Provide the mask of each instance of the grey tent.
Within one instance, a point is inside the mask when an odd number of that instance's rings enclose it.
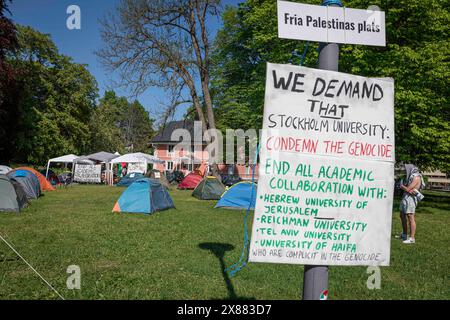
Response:
[[[28,199],[37,199],[41,194],[41,190],[39,181],[37,177],[30,171],[24,170],[18,169],[20,170],[14,170],[8,173],[7,176],[14,179],[19,183],[26,195]]]
[[[157,170],[152,170],[148,172],[147,172],[146,176],[153,179],[159,180],[160,183],[166,188],[170,189],[171,187],[171,186],[164,172],[161,172]]]
[[[135,172],[131,172],[133,173],[130,173],[121,178],[121,179],[116,185],[116,186],[120,186],[127,187],[131,185],[134,182],[140,179],[145,178],[145,176],[141,173]]]
[[[5,211],[18,212],[28,204],[28,201],[26,195],[21,186],[18,182],[12,179],[5,175],[0,175],[0,211]]]
[[[222,183],[214,176],[207,176],[200,182],[194,190],[191,195],[201,200],[219,200],[223,194],[226,190]]]

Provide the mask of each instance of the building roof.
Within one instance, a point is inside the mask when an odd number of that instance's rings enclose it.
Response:
[[[180,121],[172,121],[167,123],[163,125],[161,129],[156,136],[152,138],[150,142],[154,144],[171,143],[177,143],[182,141],[181,137],[177,140],[172,140],[171,138],[174,131],[178,129],[184,129],[188,131],[190,135],[192,143],[193,141],[203,142],[201,136],[194,139],[194,120],[182,120]],[[201,126],[200,124],[198,129],[197,135],[202,133]]]

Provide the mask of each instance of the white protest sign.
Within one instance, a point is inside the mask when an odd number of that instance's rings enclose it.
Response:
[[[100,183],[101,181],[101,165],[75,164],[74,177],[74,181],[78,182],[91,183]]]
[[[128,163],[127,169],[127,173],[137,172],[140,173],[145,174],[146,172],[147,166],[145,162],[142,162],[138,163]]]
[[[370,8],[366,10],[347,8],[312,5],[283,1],[277,1],[278,9],[277,8],[278,19],[278,35],[280,38],[311,41],[382,46],[386,46],[385,25],[385,13],[381,11],[377,11]]]
[[[248,261],[318,265],[389,265],[394,178],[394,84],[392,79],[374,79],[336,72],[289,65],[269,64],[267,66],[263,128],[260,140],[260,164],[257,196]]]

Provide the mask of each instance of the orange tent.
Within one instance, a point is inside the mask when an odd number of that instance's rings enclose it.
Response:
[[[199,174],[203,177],[205,176],[206,170],[206,164],[203,160],[202,162],[198,169],[197,168],[198,174]]]
[[[40,173],[34,169],[29,167],[17,167],[19,168],[14,168],[14,170],[26,170],[32,172],[38,179],[40,184],[41,190],[46,191],[54,191],[55,189],[47,179]]]

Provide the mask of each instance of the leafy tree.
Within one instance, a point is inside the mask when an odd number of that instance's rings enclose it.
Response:
[[[129,103],[125,111],[121,125],[122,130],[126,146],[128,146],[134,152],[149,152],[149,139],[154,135],[153,124],[154,120],[150,118],[148,112],[144,108],[138,101],[133,101],[135,102]]]
[[[84,65],[74,63],[71,58],[60,54],[49,36],[36,31],[29,27],[18,26],[18,37],[19,47],[15,54],[9,57],[9,61],[16,69],[21,70],[20,79],[23,86],[19,105],[20,115],[18,122],[14,124],[17,135],[15,142],[17,150],[14,158],[18,161],[25,161],[33,163],[43,163],[50,157],[68,153],[82,154],[86,151],[89,145],[90,134],[88,126],[91,114],[94,109],[97,92],[97,85],[95,80]]]
[[[293,52],[303,52],[306,43],[291,40],[279,39],[277,34],[276,13],[276,1],[262,1],[250,0],[240,4],[238,8],[228,6],[225,10],[223,16],[223,27],[216,35],[213,58],[213,88],[218,127],[223,128],[240,128],[244,129],[261,128],[264,99],[264,93],[266,62],[281,63],[299,63],[300,59],[293,55]],[[305,65],[313,65],[317,55],[312,44]],[[301,1],[308,3],[314,3],[314,1]]]
[[[149,140],[154,133],[153,128],[153,124],[154,120],[150,118],[148,113],[138,101],[130,102],[124,97],[118,97],[114,91],[106,91],[103,98],[99,102],[98,106],[93,113],[90,122],[90,129],[92,133],[90,151],[97,151],[101,150],[105,151],[125,153],[126,151],[139,152],[149,152]]]
[[[210,89],[210,40],[207,26],[210,19],[218,16],[218,10],[219,0],[122,0],[117,8],[117,15],[112,15],[103,21],[102,38],[105,43],[105,48],[98,53],[104,63],[113,70],[121,72],[122,84],[132,88],[139,93],[153,86],[160,87],[171,93],[172,100],[166,114],[170,115],[177,106],[184,103],[192,103],[202,124],[204,135],[209,142],[212,138],[207,130],[216,128]],[[213,165],[212,170],[214,175],[219,176],[217,166]]]
[[[127,107],[127,100],[124,98],[120,98],[116,96],[115,92],[108,90],[100,100],[98,105],[92,115],[90,121],[91,140],[90,151],[95,152],[100,151],[116,152],[125,153],[125,142],[122,136],[120,128],[120,123],[122,119],[123,110]]]
[[[15,124],[19,116],[18,108],[20,92],[21,88],[20,84],[17,80],[18,73],[5,58],[13,53],[18,49],[17,31],[15,26],[11,20],[4,15],[8,10],[6,0],[0,0],[0,163],[8,163],[14,153],[14,143],[16,136]]]
[[[395,79],[395,91],[396,156],[398,161],[413,162],[424,168],[439,168],[450,173],[450,122],[449,97],[450,80],[449,61],[450,47],[449,36],[450,20],[449,5],[447,1],[432,0],[428,1],[414,0],[349,0],[344,2],[344,6],[363,9],[371,5],[377,5],[386,12],[387,46],[383,48],[354,45],[341,45],[340,64],[340,71],[369,77],[391,77]],[[213,89],[218,127],[260,128],[262,123],[262,114],[264,98],[265,68],[266,62],[299,64],[299,58],[291,53],[297,49],[297,53],[302,53],[305,46],[304,42],[281,39],[277,38],[277,25],[276,2],[271,0],[247,0],[236,8],[228,7],[223,14],[224,25],[217,35],[213,56],[214,68]],[[311,44],[305,62],[306,66],[315,67],[317,59],[317,44]],[[319,4],[319,1],[305,1],[300,2]]]

